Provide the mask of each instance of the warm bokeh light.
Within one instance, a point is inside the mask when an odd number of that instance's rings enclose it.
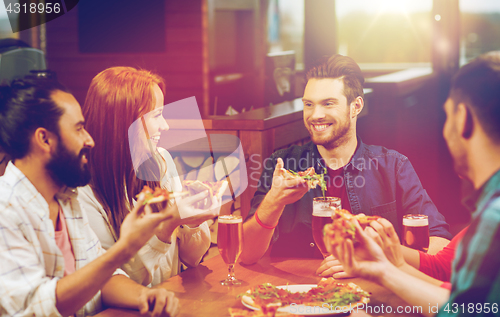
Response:
[[[353,57],[358,63],[421,63],[430,62],[431,14],[432,0],[415,1],[401,0],[354,0],[352,1],[337,1],[336,5],[339,28],[339,53]]]
[[[416,12],[421,12],[430,11],[432,8],[432,0],[422,0],[418,1],[412,0],[340,0],[336,2],[336,13],[338,17],[341,17],[352,12],[363,12],[372,14],[377,13],[399,13],[408,14]]]
[[[412,9],[409,5],[409,1],[393,0],[380,0],[376,1],[373,1],[379,3],[377,12],[380,13],[392,13],[407,14],[412,11]]]

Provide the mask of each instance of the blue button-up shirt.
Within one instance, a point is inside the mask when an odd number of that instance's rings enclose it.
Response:
[[[408,158],[394,150],[390,150],[380,146],[366,145],[358,138],[358,146],[350,162],[343,167],[344,181],[351,208],[353,214],[363,213],[367,215],[379,215],[389,220],[400,235],[402,224],[402,217],[406,214],[424,214],[428,216],[430,236],[434,236],[452,239],[444,216],[440,214],[423,187]],[[319,187],[309,190],[298,202],[286,206],[274,233],[271,243],[273,245],[272,256],[316,257],[320,256],[314,244],[311,227],[312,215],[312,199],[323,195]],[[315,167],[317,173],[323,173],[325,165],[323,160],[319,153],[315,144],[310,142],[302,146],[292,146],[286,149],[276,151],[270,158],[265,160],[262,174],[258,184],[258,188],[251,202],[251,209],[247,218],[251,218],[271,187],[273,174],[278,156],[282,158],[286,169],[297,171],[303,171],[312,166]]]

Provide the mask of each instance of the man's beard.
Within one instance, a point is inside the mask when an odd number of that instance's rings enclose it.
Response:
[[[338,147],[344,144],[348,141],[349,137],[348,135],[351,125],[349,118],[349,114],[348,113],[346,120],[342,122],[338,122],[335,130],[333,134],[325,138],[318,138],[314,136],[313,128],[308,125],[307,129],[310,135],[312,142],[316,145],[322,146],[327,149],[333,149]]]
[[[91,176],[88,164],[88,162],[82,166],[82,156],[84,155],[89,158],[90,149],[85,147],[80,151],[79,155],[72,154],[62,143],[60,137],[57,147],[56,152],[49,162],[47,163],[46,168],[51,175],[54,181],[60,185],[64,185],[72,188],[86,185],[89,183]]]

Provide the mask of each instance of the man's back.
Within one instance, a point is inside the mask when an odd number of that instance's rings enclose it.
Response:
[[[469,227],[458,247],[455,255],[452,278],[453,291],[447,304],[440,309],[442,313],[464,314],[468,313],[500,315],[500,197],[500,172],[496,172],[484,187],[479,198]]]

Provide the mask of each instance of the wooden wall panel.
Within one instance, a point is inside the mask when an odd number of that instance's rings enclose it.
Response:
[[[80,53],[78,43],[78,6],[63,16],[47,24],[47,60],[49,69],[57,72],[59,80],[70,89],[80,103],[83,103],[91,80],[99,72],[109,67],[116,66],[130,66],[154,71],[163,77],[167,83],[167,89],[164,102],[168,103],[192,96],[196,97],[200,107],[203,99],[202,72],[202,0],[165,0],[166,50],[160,53]],[[144,35],[154,39],[154,29]]]

